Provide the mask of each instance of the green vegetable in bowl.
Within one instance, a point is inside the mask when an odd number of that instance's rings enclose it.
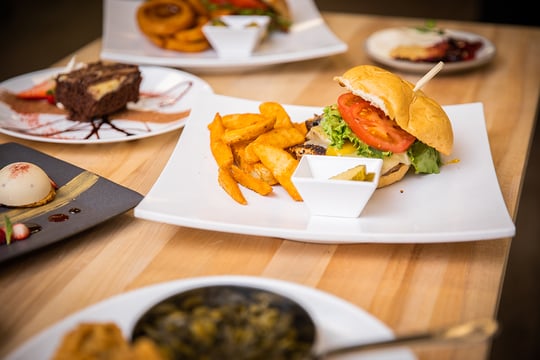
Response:
[[[227,285],[198,288],[175,295],[160,302],[148,310],[135,325],[132,336],[133,341],[139,337],[144,336],[152,338],[170,359],[236,359],[301,359],[309,354],[315,339],[315,326],[310,316],[300,305],[285,297],[265,290],[240,286]]]

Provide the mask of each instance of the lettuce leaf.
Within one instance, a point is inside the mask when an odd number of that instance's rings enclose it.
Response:
[[[435,149],[417,140],[407,151],[407,153],[415,170],[415,173],[434,174],[432,173],[438,174],[440,171],[440,167],[442,163],[439,152]]]

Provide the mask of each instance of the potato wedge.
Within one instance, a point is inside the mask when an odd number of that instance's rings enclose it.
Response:
[[[224,133],[225,129],[222,122],[222,118],[219,112],[217,113],[216,113],[212,121],[212,122],[209,123],[207,127],[210,133],[210,140],[213,141],[218,140],[216,139],[221,139]]]
[[[229,114],[222,116],[222,120],[223,126],[227,129],[238,129],[246,127],[265,120],[266,118],[265,116],[259,113],[237,113],[233,114]]]
[[[245,150],[246,146],[251,142],[236,142],[238,143],[231,144],[230,147],[231,148],[234,160],[234,164],[235,164],[242,168],[242,167],[245,162],[244,158],[245,156]]]
[[[244,158],[247,162],[252,163],[259,161],[258,157],[253,150],[253,146],[258,143],[262,143],[274,146],[282,149],[305,142],[305,137],[294,127],[285,127],[283,128],[275,128],[260,135],[253,141],[246,146],[245,151]]]
[[[303,122],[298,123],[294,122],[293,124],[293,128],[294,126],[304,137],[305,138],[308,132],[307,127],[305,121]]]
[[[226,129],[222,137],[223,141],[227,144],[231,144],[243,141],[248,141],[252,140],[256,138],[260,135],[273,128],[275,122],[275,118],[270,118],[265,116],[263,120],[248,126],[242,128],[234,129]]]
[[[211,143],[211,151],[216,162],[219,167],[225,167],[225,168],[229,167],[234,163],[234,159],[233,154],[229,145],[225,144],[222,140],[218,140]]]
[[[250,174],[244,171],[236,165],[232,165],[230,169],[233,177],[239,184],[258,193],[259,194],[265,196],[272,193],[273,189],[270,185],[263,181],[258,178],[254,177]]]
[[[247,201],[242,193],[238,183],[234,178],[231,173],[230,168],[220,167],[218,171],[218,181],[221,187],[237,202],[243,205],[247,205]]]
[[[210,144],[210,149],[219,168],[220,167],[224,167],[226,168],[231,166],[234,162],[234,158],[230,146],[226,144],[220,140],[218,140]]]
[[[269,169],[263,164],[260,161],[252,164],[248,163],[244,161],[241,165],[242,170],[261,180],[265,182],[271,186],[279,184],[277,180],[273,175],[270,169]]]
[[[278,181],[279,183],[295,201],[304,201],[292,182],[291,177],[299,162],[289,153],[283,149],[273,146],[260,143],[255,144],[253,149],[263,164],[271,170],[273,175]]]
[[[228,167],[232,165],[234,161],[233,154],[231,149],[227,143],[223,142],[222,138],[224,131],[223,126],[221,122],[221,117],[219,113],[216,113],[212,122],[208,126],[210,133],[210,145],[211,151],[215,160],[219,167]]]
[[[281,104],[274,102],[264,102],[259,105],[259,111],[263,114],[269,117],[274,117],[276,120],[274,127],[277,128],[292,127],[292,122],[288,114]]]

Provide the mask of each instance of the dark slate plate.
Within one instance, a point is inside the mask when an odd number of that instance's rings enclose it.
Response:
[[[129,210],[136,206],[144,198],[141,194],[73,165],[17,143],[0,144],[0,169],[9,163],[23,161],[33,163],[41,167],[58,186],[57,196],[51,203],[39,207],[27,209],[17,209],[0,206],[0,224],[4,226],[4,215],[8,215],[12,222],[22,222],[28,224],[34,224],[41,227],[40,231],[32,234],[29,238],[22,241],[12,241],[10,245],[0,244],[0,263],[57,242],[79,233]],[[63,221],[51,221],[51,216],[57,218],[69,217]]]

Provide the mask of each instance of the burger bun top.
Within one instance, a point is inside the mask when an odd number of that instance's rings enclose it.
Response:
[[[445,155],[449,155],[453,148],[453,132],[450,120],[445,112],[439,104],[420,90],[413,91],[414,85],[393,73],[379,67],[371,65],[360,65],[350,69],[342,75],[334,78],[342,86],[355,95],[359,96],[381,110],[401,128],[422,142],[434,148]]]

